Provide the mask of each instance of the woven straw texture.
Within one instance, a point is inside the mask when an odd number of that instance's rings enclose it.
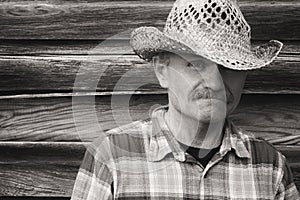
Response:
[[[248,70],[260,68],[267,65],[273,61],[280,51],[282,47],[282,43],[278,41],[274,40],[253,49],[250,42],[251,36],[251,29],[242,14],[236,2],[225,0],[177,0],[168,16],[163,32],[154,27],[141,27],[133,31],[131,37],[131,45],[134,51],[143,59],[150,61],[154,55],[163,51],[193,53],[209,59],[228,68],[236,70]]]

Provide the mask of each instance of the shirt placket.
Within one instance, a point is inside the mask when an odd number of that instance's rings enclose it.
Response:
[[[195,164],[199,166],[200,166],[203,171],[203,176],[205,176],[205,175],[209,170],[211,168],[215,165],[220,161],[222,160],[222,159],[228,151],[227,149],[223,154],[222,156],[219,150],[214,156],[213,154],[213,156],[209,162],[206,166],[207,167],[203,167],[203,166],[199,161],[189,154],[190,153],[185,152],[186,162],[194,163]]]
[[[192,191],[195,192],[197,192],[197,195],[199,199],[200,199],[203,188],[200,187],[203,185],[202,175],[204,170],[204,168],[201,163],[192,156],[189,153],[185,152],[185,161],[183,162],[186,166],[188,169],[188,173],[190,173],[190,176],[188,177],[193,177],[193,181],[188,181],[188,184],[192,184],[193,183],[194,185],[190,187],[187,184],[187,187],[192,188],[197,188],[196,191]]]
[[[201,163],[189,154],[187,153],[185,153],[186,160],[185,161],[186,163],[190,163],[197,167],[198,173],[199,171],[199,176],[196,176],[196,179],[200,179],[198,180],[199,194],[199,199],[205,199],[205,181],[204,183],[205,176],[210,169],[219,162],[220,162],[226,153],[222,155],[219,152],[215,154],[206,166],[207,167],[203,167]]]

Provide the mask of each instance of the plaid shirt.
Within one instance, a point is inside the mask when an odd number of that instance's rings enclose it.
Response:
[[[164,109],[158,109],[153,113],[152,120],[146,121],[138,121],[109,131],[106,135],[92,143],[87,150],[82,164],[78,173],[71,199],[76,200],[88,199],[92,200],[97,199],[101,200],[110,199],[126,199],[130,200],[141,199],[232,199],[240,200],[245,199],[288,199],[292,200],[299,199],[299,195],[293,180],[292,174],[284,156],[271,145],[265,141],[244,133],[233,125],[230,121],[226,120],[224,128],[224,135],[219,152],[215,154],[205,168],[194,158],[185,152],[170,132],[163,119]]]

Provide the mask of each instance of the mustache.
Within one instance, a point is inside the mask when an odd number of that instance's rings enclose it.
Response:
[[[214,90],[208,87],[200,87],[201,83],[200,83],[196,85],[195,85],[192,90],[190,98],[193,100],[204,99],[218,99],[225,102],[227,101],[228,97],[227,91],[223,90],[224,89]]]

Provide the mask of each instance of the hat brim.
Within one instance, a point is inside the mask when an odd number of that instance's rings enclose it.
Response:
[[[236,54],[234,52],[220,51],[216,51],[210,52],[203,49],[199,51],[192,49],[188,46],[179,41],[173,39],[168,36],[155,27],[141,27],[134,30],[131,35],[130,42],[132,48],[137,55],[141,58],[147,61],[151,61],[153,56],[165,51],[175,53],[185,53],[198,55],[206,58],[218,64],[222,65],[227,68],[235,70],[248,70],[257,69],[269,65],[277,56],[281,50],[283,45],[280,41],[272,40],[267,43],[250,50],[242,56],[238,56],[234,57],[232,55],[238,55],[239,52]]]

